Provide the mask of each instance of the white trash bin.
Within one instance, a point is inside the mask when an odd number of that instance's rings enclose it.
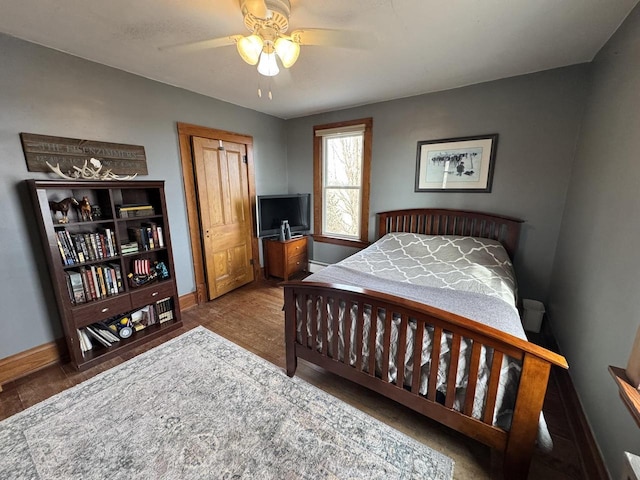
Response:
[[[525,330],[539,333],[544,313],[545,313],[545,308],[543,303],[535,300],[527,299],[523,299],[523,317],[522,322]]]

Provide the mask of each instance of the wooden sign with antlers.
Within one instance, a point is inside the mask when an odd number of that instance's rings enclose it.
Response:
[[[148,175],[145,151],[143,146],[121,144],[41,135],[26,133],[21,133],[20,135],[27,164],[28,171],[35,172],[51,172],[49,165],[56,166],[62,173],[74,172],[74,167],[83,167],[90,158],[97,158],[104,169],[118,175]]]

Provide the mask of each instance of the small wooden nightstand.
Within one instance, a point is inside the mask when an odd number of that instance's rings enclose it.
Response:
[[[265,239],[263,245],[264,249],[265,267],[265,278],[272,276],[282,278],[286,280],[295,273],[307,270],[308,256],[307,250],[308,236],[302,236],[297,238],[293,238],[289,240],[282,241],[275,239]]]

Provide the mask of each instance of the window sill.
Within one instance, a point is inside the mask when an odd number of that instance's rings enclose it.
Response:
[[[312,237],[314,242],[326,243],[357,248],[365,248],[369,246],[371,242],[365,242],[358,240],[351,240],[340,238],[331,237],[322,235],[313,234]]]
[[[639,427],[640,427],[640,391],[634,388],[629,382],[624,369],[613,366],[609,366],[609,371],[614,378],[620,391],[619,394],[628,409]]]

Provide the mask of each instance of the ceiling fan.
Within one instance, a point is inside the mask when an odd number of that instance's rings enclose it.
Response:
[[[221,47],[235,44],[242,59],[250,65],[258,65],[257,69],[260,74],[270,77],[279,74],[278,58],[283,68],[289,68],[297,61],[301,46],[310,45],[317,45],[356,48],[363,48],[368,40],[363,35],[353,32],[325,29],[300,29],[287,33],[291,9],[290,0],[239,0],[240,10],[243,16],[245,26],[251,33],[245,36],[240,34],[175,45],[160,47],[160,50],[194,51]]]

